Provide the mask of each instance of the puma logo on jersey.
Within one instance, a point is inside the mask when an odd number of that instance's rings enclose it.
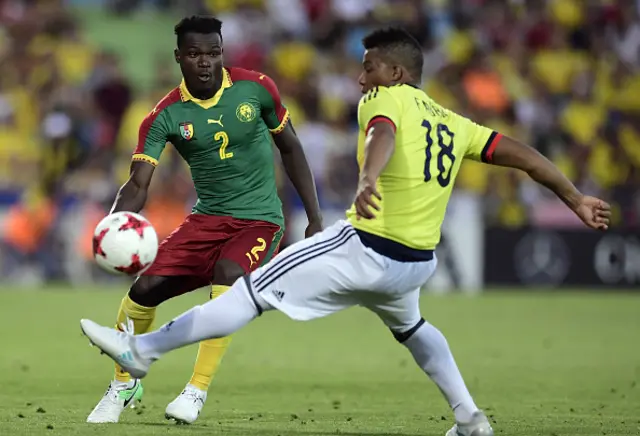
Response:
[[[259,77],[259,80],[263,80],[266,76],[263,74],[262,73]]]
[[[222,127],[224,127],[222,123],[223,114],[222,116],[221,114],[219,120],[209,119],[207,121],[208,124],[217,124],[221,126]]]

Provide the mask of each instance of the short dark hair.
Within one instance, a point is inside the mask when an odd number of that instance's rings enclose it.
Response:
[[[363,38],[362,42],[365,49],[379,49],[383,56],[396,63],[403,66],[408,69],[415,79],[420,79],[423,68],[423,54],[421,45],[412,35],[402,28],[390,27],[389,28],[379,29],[372,32]]]
[[[204,34],[217,33],[222,38],[221,28],[222,26],[222,22],[216,18],[211,16],[192,16],[183,18],[175,27],[174,30],[177,37],[177,45],[180,47],[185,35],[188,33],[197,33]]]

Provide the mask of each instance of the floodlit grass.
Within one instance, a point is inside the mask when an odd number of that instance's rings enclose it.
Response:
[[[112,323],[123,292],[105,289],[77,292],[60,289],[25,291],[0,289],[2,348],[0,366],[0,435],[135,435],[178,434],[219,435],[442,435],[452,424],[452,416],[437,390],[375,317],[362,309],[353,309],[328,318],[299,324],[278,313],[268,313],[236,336],[210,394],[201,418],[193,426],[177,426],[164,420],[164,407],[179,393],[190,376],[196,348],[183,349],[158,361],[145,381],[144,406],[124,412],[120,425],[88,425],[83,421],[107,388],[113,365],[81,336],[78,319],[85,316],[103,323]],[[640,315],[640,295],[577,293],[568,294],[501,292],[474,297],[454,296],[424,296],[422,303],[424,317],[445,332],[477,403],[492,417],[497,434],[518,436],[563,435],[640,435]],[[172,300],[159,309],[158,325],[207,297],[203,291]]]

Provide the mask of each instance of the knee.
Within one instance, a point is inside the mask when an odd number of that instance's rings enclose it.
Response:
[[[225,259],[221,259],[214,267],[213,282],[214,284],[219,285],[230,286],[234,284],[237,279],[245,275],[245,271],[241,266],[234,262]]]
[[[148,276],[141,276],[134,282],[129,291],[129,298],[135,303],[145,307],[154,307],[160,304],[163,301],[157,301],[152,291],[156,283],[154,283],[154,277]]]
[[[392,329],[391,332],[396,340],[400,343],[403,344],[413,336],[417,330],[425,324],[425,321],[422,317],[417,323],[410,328],[406,330],[401,331],[397,331]]]

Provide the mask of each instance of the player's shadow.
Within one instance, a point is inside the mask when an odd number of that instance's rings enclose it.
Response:
[[[337,432],[333,431],[311,431],[307,432],[292,432],[288,433],[276,432],[270,434],[276,433],[283,436],[290,435],[297,435],[295,436],[303,435],[307,436],[320,435],[355,436],[432,436],[423,432],[417,433],[402,433],[404,432],[396,433],[383,433],[375,432],[377,433],[357,432],[347,432],[341,431]],[[436,435],[441,436],[441,432]],[[436,432],[432,435],[435,436]]]
[[[281,430],[267,429],[254,427],[249,429],[244,426],[242,430],[238,428],[239,434],[249,430],[251,435],[262,436],[344,436],[433,436],[442,436],[442,432],[433,433],[431,434],[422,432],[416,433],[396,432],[392,433],[386,432],[352,432],[341,430],[327,431],[329,430]],[[231,428],[227,427],[225,430]]]
[[[196,424],[187,426],[182,426],[173,424],[158,422],[142,422],[138,425],[154,427],[183,427],[188,428],[189,432],[205,432],[209,434],[240,435],[245,436],[250,433],[253,436],[338,436],[442,436],[442,431],[434,431],[430,433],[424,432],[415,433],[399,432],[351,432],[338,429],[334,431],[322,430],[282,430],[259,427],[253,427],[226,425],[208,426],[204,426]]]

